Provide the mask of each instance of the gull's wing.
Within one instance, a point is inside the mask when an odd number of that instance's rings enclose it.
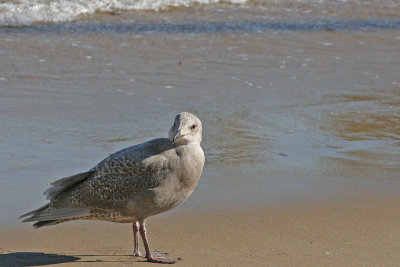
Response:
[[[160,153],[172,149],[173,145],[169,139],[155,139],[136,146],[127,148],[111,155],[93,168],[94,174],[84,181],[71,189],[68,195],[70,203],[76,206],[100,209],[117,209],[124,205],[128,201],[136,194],[157,187],[165,176],[165,167],[168,166],[168,159]]]
[[[45,193],[50,200],[50,203],[36,210],[23,215],[20,217],[31,216],[23,221],[45,221],[54,222],[71,218],[85,217],[97,210],[106,212],[110,210],[116,211],[124,209],[128,201],[132,200],[136,195],[150,190],[158,186],[166,176],[168,159],[160,153],[174,148],[169,139],[155,139],[145,143],[124,149],[109,156],[88,172],[61,179],[54,182],[51,187]]]

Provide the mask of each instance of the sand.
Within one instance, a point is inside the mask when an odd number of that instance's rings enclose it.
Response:
[[[363,266],[398,266],[400,262],[400,218],[399,199],[394,196],[378,199],[360,198],[337,202],[332,202],[264,207],[242,208],[205,212],[201,214],[175,211],[149,219],[148,226],[151,248],[162,252],[169,252],[170,257],[182,257],[176,265],[185,266]],[[155,264],[143,263],[143,259],[132,257],[133,243],[130,224],[116,224],[104,222],[74,222],[46,228],[34,230],[25,225],[0,230],[0,266],[40,266],[53,264],[59,266],[126,266],[131,265],[146,266]]]

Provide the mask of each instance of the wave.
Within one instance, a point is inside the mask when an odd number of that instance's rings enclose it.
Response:
[[[190,6],[194,4],[213,4],[223,2],[237,4],[243,4],[249,0],[93,0],[89,1],[85,0],[73,0],[69,1],[61,0],[12,0],[10,1],[0,1],[0,26],[11,26],[30,25],[36,23],[52,23],[73,21],[82,16],[89,15],[99,12],[128,11],[135,10],[150,10],[157,11],[173,7]]]

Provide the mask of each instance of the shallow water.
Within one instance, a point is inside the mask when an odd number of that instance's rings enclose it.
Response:
[[[316,201],[340,198],[357,194],[386,194],[398,192],[400,184],[400,35],[399,8],[394,1],[328,1],[253,1],[240,5],[227,3],[197,4],[158,11],[141,11],[116,8],[68,18],[66,22],[17,21],[3,21],[0,30],[0,190],[0,224],[13,224],[18,215],[44,203],[43,192],[47,182],[89,169],[108,154],[121,148],[153,138],[166,136],[175,114],[182,111],[193,112],[199,116],[204,126],[203,147],[206,153],[206,166],[198,187],[192,197],[184,206],[187,211],[197,208],[205,209],[299,201]]]

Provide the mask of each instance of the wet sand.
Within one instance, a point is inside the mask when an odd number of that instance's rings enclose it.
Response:
[[[400,234],[400,220],[399,197],[382,198],[355,198],[332,203],[327,202],[277,206],[271,207],[234,208],[199,213],[195,211],[182,213],[176,211],[150,219],[148,225],[151,247],[161,252],[169,252],[169,256],[183,258],[176,264],[183,266],[360,266],[396,266],[400,264],[400,246],[398,241]],[[0,229],[0,266],[37,266],[55,264],[61,266],[154,266],[154,264],[143,264],[142,259],[131,256],[133,245],[130,225],[95,222],[77,222],[35,230],[27,228],[18,228]]]

